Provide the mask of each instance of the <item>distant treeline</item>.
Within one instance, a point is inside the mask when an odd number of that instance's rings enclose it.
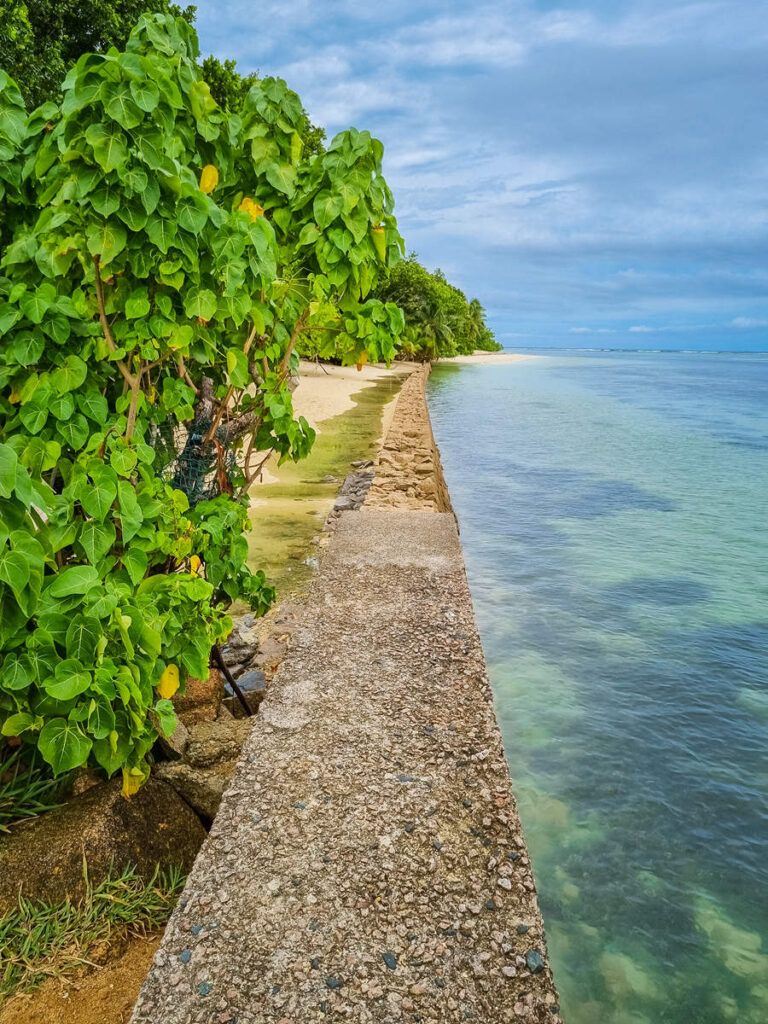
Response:
[[[495,351],[502,348],[485,322],[485,311],[478,299],[468,300],[461,290],[448,282],[444,274],[439,268],[432,273],[419,263],[415,253],[410,253],[408,258],[393,268],[388,279],[379,285],[375,293],[381,300],[394,302],[404,311],[406,328],[400,350],[402,357],[423,361],[471,353],[475,350]]]

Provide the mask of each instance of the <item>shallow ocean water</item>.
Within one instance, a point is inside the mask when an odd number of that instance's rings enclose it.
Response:
[[[509,365],[435,367],[429,385],[430,412],[455,508],[518,803],[535,871],[553,965],[567,1024],[766,1024],[768,1014],[768,355],[572,352]]]

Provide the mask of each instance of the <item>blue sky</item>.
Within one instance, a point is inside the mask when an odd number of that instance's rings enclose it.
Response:
[[[266,0],[198,0],[198,29],[203,52],[236,59],[241,70],[280,75],[299,93],[312,118],[332,134],[351,125],[368,129],[385,144],[385,174],[394,191],[401,232],[426,265],[442,267],[452,281],[483,302],[499,339],[508,347],[535,346],[768,349],[768,5],[762,0],[713,0],[685,3],[656,0],[595,0],[561,4],[523,0],[474,4],[356,0]]]

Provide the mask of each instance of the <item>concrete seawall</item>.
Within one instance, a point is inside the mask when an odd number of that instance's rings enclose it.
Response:
[[[301,624],[261,708],[235,773],[140,996],[132,1021],[156,1024],[296,1024],[337,1019],[358,1022],[560,1022],[531,870],[510,785],[458,538],[427,414],[422,370],[415,372],[403,389],[367,501],[361,510],[342,513],[311,590]]]

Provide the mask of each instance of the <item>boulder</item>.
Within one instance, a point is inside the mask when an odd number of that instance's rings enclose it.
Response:
[[[176,790],[179,795],[205,819],[212,821],[216,814],[223,794],[235,770],[237,762],[234,758],[230,761],[220,762],[212,767],[198,768],[181,761],[164,763],[157,766],[155,770],[158,777]]]
[[[252,722],[248,719],[237,720],[229,716],[214,722],[201,722],[191,727],[189,743],[186,750],[184,760],[193,767],[200,768],[208,767],[220,761],[231,760],[238,757],[246,738],[251,730]]]
[[[259,636],[258,631],[255,627],[255,619],[250,614],[236,621],[225,645],[222,651],[225,663],[230,666],[246,661],[257,651],[259,644]]]
[[[158,744],[165,756],[173,760],[176,760],[183,757],[190,740],[190,736],[189,731],[182,721],[178,720],[174,731],[169,738],[162,735],[158,736]]]
[[[224,698],[222,706],[222,711],[226,708],[233,718],[238,719],[242,719],[247,717],[238,697],[232,696],[228,696]],[[246,703],[252,716],[256,714],[266,694],[266,689],[261,690],[253,690],[243,693]]]
[[[174,696],[173,702],[178,718],[187,728],[194,723],[202,721],[211,721],[216,720],[223,697],[223,691],[219,669],[211,668],[207,679],[203,680],[191,677],[187,681],[185,694]]]
[[[158,865],[163,869],[174,865],[189,870],[206,835],[205,829],[192,809],[166,784],[152,777],[129,801],[122,796],[120,778],[100,784],[73,798],[63,806],[13,828],[0,842],[0,914],[14,907],[20,889],[28,897],[60,902],[68,895],[78,899],[84,894],[83,859],[85,854],[90,882],[97,883],[104,879],[113,865],[116,873],[131,864],[148,880]]]

